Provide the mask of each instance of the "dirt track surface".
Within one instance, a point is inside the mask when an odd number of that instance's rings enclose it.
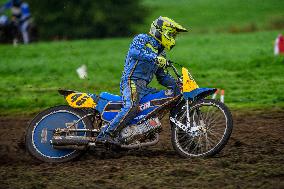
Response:
[[[233,112],[234,122],[234,130],[228,145],[219,155],[213,158],[203,159],[182,159],[173,151],[170,140],[170,133],[166,120],[163,120],[164,126],[164,130],[161,135],[161,140],[156,146],[138,151],[133,151],[113,154],[107,153],[98,153],[94,151],[89,152],[77,161],[55,165],[39,162],[30,157],[25,151],[24,147],[21,143],[21,138],[30,118],[18,117],[11,119],[11,117],[0,117],[0,188],[142,188],[224,188],[284,188],[284,109],[269,111],[258,111],[237,113]]]

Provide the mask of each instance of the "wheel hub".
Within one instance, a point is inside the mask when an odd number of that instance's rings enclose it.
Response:
[[[199,126],[194,120],[193,125],[188,132],[194,137],[200,136],[202,134],[206,134],[207,130],[206,126],[203,120],[199,120],[199,124],[200,122]]]

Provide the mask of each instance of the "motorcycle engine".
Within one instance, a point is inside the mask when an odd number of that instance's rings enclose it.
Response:
[[[143,124],[135,125],[127,126],[127,127],[121,130],[120,134],[121,140],[128,144],[129,144],[136,140],[141,139],[151,133],[160,129],[161,129],[161,124],[158,118],[151,118],[142,123]]]

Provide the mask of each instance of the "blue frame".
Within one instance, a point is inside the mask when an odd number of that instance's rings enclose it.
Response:
[[[115,112],[108,111],[104,111],[105,106],[109,103],[122,103],[121,98],[120,96],[114,95],[104,92],[100,94],[100,98],[98,102],[98,104],[96,108],[101,114],[102,115],[102,119],[109,122],[117,115],[119,111]],[[152,100],[156,100],[169,98],[169,100],[173,98],[174,96],[175,98],[174,93],[170,94],[166,94],[168,90],[162,90],[156,93],[150,94],[149,94],[145,96],[141,99],[139,104],[141,105],[150,102],[150,104]],[[149,107],[139,112],[135,118],[133,119],[131,123],[134,124],[138,122],[150,113],[154,111],[161,106],[155,106],[151,104]]]

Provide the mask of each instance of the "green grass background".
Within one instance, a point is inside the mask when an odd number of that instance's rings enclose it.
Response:
[[[148,26],[154,18],[160,15],[168,15],[186,26],[191,28],[191,32],[180,36],[177,40],[177,46],[167,54],[169,58],[187,67],[193,75],[200,87],[213,87],[225,89],[225,102],[232,108],[261,108],[284,107],[284,60],[284,56],[274,57],[273,52],[273,44],[277,35],[284,32],[281,28],[281,19],[276,22],[280,18],[284,18],[284,1],[273,0],[260,2],[255,0],[241,1],[228,0],[224,1],[219,0],[213,1],[206,0],[178,1],[151,1],[145,0],[144,2],[152,11],[147,19],[148,24],[139,29],[148,31]],[[0,45],[0,114],[28,113],[35,112],[53,105],[64,104],[64,99],[56,93],[58,88],[64,88],[93,93],[99,93],[105,90],[119,95],[119,83],[124,63],[124,59],[133,36],[124,38],[89,40],[46,42],[35,43],[27,46],[20,45],[16,47],[9,45]],[[82,64],[87,65],[89,77],[85,80],[79,79],[75,70]],[[152,82],[152,86],[162,89],[156,82]],[[243,31],[252,31],[247,34]]]
[[[175,0],[177,1],[169,0],[143,0],[144,4],[150,8],[149,15],[146,20],[146,23],[143,27],[144,30],[148,30],[148,26],[157,16],[167,16],[176,20],[191,29],[191,32],[197,33],[218,32],[223,32],[230,31],[232,32],[256,30],[267,30],[284,28],[284,0],[205,0]]]

